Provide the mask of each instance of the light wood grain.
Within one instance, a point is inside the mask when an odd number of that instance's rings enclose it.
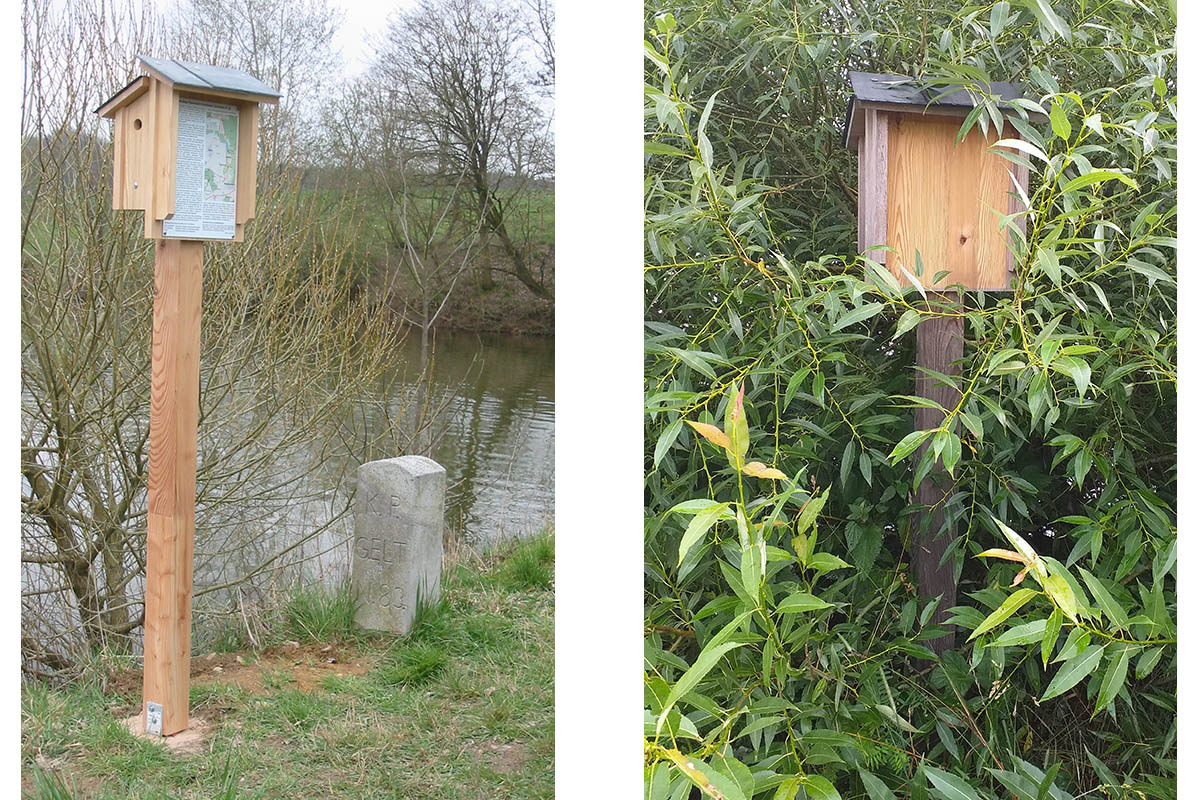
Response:
[[[154,90],[156,107],[154,171],[154,183],[153,218],[159,220],[165,219],[174,212],[175,200],[175,181],[178,128],[178,96],[167,86],[156,80]]]
[[[886,243],[886,215],[888,192],[888,152],[889,146],[887,117],[878,111],[868,110],[866,114],[864,141],[860,163],[860,171],[865,173],[864,192],[860,194],[860,223],[864,239],[860,245],[861,250]],[[873,250],[867,256],[880,263],[887,263],[886,251]]]
[[[187,728],[197,439],[203,243],[194,241],[164,239],[156,242],[149,461],[143,712],[147,701],[163,704],[163,736],[176,733]]]
[[[171,82],[161,76],[160,79],[173,89],[177,95],[187,99],[193,99],[217,103],[263,103],[271,105],[277,105],[280,98],[275,96],[189,86],[185,86]],[[162,75],[147,67],[147,71],[157,76]]]
[[[892,256],[916,275],[916,255],[919,251],[924,267],[920,280],[927,288],[934,287],[933,278],[939,271],[950,271],[937,287],[960,284],[969,289],[1008,289],[1008,250],[1000,216],[1010,208],[1008,166],[1010,162],[987,151],[990,143],[976,127],[959,143],[954,142],[962,120],[948,117],[892,114],[888,120],[886,240],[897,252]],[[889,261],[889,266],[902,282],[907,281],[899,267]]]
[[[257,103],[244,103],[239,105],[239,123],[237,153],[236,223],[243,224],[255,216],[257,163],[257,139],[259,119],[259,108]]]
[[[865,136],[858,136],[857,141],[858,168],[857,177],[858,207],[857,232],[857,249],[860,254],[866,250],[865,224],[867,216],[864,212],[869,194],[867,189],[868,179],[866,164],[866,143]]]
[[[149,90],[149,85],[152,79],[148,76],[142,75],[132,81],[119,92],[104,103],[95,113],[102,118],[113,118],[117,111]]]
[[[149,92],[144,92],[126,106],[118,110],[114,117],[113,208],[120,210],[148,210],[152,191],[154,137],[150,114],[151,98]]]
[[[912,561],[920,597],[924,600],[942,596],[932,621],[941,622],[948,616],[948,610],[956,604],[957,589],[952,558],[939,563],[956,534],[952,524],[947,527],[943,502],[948,490],[948,475],[939,467],[918,485],[914,503],[928,510],[913,516],[911,541]],[[963,320],[961,316],[946,317],[936,316],[923,322],[916,328],[916,365],[954,377],[960,374],[959,362],[963,355]],[[915,394],[935,401],[948,410],[956,406],[961,396],[958,385],[948,386],[917,369]],[[937,409],[917,408],[914,413],[915,430],[927,430],[941,425],[945,418]],[[951,634],[929,641],[929,647],[940,653],[953,647],[955,637]],[[917,450],[916,457],[918,464],[928,445]],[[957,301],[958,295],[947,295],[943,299]]]
[[[923,106],[904,103],[890,103],[874,101],[864,101],[855,99],[852,106],[845,139],[849,142],[863,135],[865,130],[867,112],[872,110],[888,114],[912,114],[924,116],[940,116],[962,120],[969,109],[956,105],[935,105]],[[1048,119],[1048,115],[1029,112],[1029,121],[1033,123],[1045,123]]]
[[[128,168],[128,163],[126,156],[128,146],[128,134],[126,130],[124,114],[118,110],[114,116],[113,131],[114,157],[112,175],[112,209],[117,210],[127,209],[127,202],[125,190]]]

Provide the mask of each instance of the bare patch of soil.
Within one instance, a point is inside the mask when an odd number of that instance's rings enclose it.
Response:
[[[497,772],[508,774],[517,772],[529,759],[531,755],[526,744],[522,742],[502,742],[492,739],[471,745],[471,750],[476,757],[484,762]]]
[[[269,693],[265,674],[282,675],[290,684],[304,691],[316,689],[327,676],[343,677],[364,674],[370,670],[377,656],[364,656],[352,649],[334,644],[288,642],[269,647],[258,653],[213,653],[192,657],[190,667],[190,675],[193,685],[216,683],[232,684],[251,694],[260,695]],[[142,672],[137,668],[109,675],[108,689],[137,704],[142,690]]]
[[[171,752],[181,755],[198,755],[206,752],[208,740],[216,729],[212,721],[192,714],[189,715],[188,728],[173,735],[162,737],[145,734],[145,721],[140,713],[124,720],[125,727],[136,737],[163,743]]]

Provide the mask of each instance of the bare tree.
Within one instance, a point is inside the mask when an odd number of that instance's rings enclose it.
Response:
[[[553,0],[525,0],[525,7],[531,14],[528,30],[528,35],[534,46],[540,66],[537,75],[538,86],[549,90],[552,96],[555,79],[555,8]]]
[[[464,274],[479,255],[483,222],[473,203],[463,202],[469,191],[465,169],[450,175],[442,170],[438,150],[429,150],[420,132],[420,123],[398,94],[381,85],[377,75],[357,80],[326,106],[323,126],[326,132],[324,158],[327,164],[336,164],[370,200],[382,222],[383,263],[377,265],[375,287],[403,322],[418,330],[420,337],[419,373],[427,374],[432,352],[432,334]],[[419,382],[411,425],[412,434],[421,440],[431,427],[426,405],[426,381]]]
[[[178,0],[168,28],[171,56],[246,70],[284,94],[277,106],[264,107],[261,125],[262,159],[269,169],[277,165],[284,154],[293,159],[306,157],[315,146],[316,126],[311,124],[323,94],[338,78],[342,64],[330,44],[345,15],[326,0]]]
[[[548,121],[529,91],[533,80],[521,51],[527,28],[517,9],[491,0],[423,0],[415,10],[394,16],[377,52],[376,71],[398,90],[409,108],[419,109],[419,134],[424,141],[423,149],[436,154],[440,170],[451,175],[464,173],[478,213],[488,234],[495,238],[512,267],[512,272],[537,298],[552,296],[544,276],[532,273],[526,246],[512,235],[509,224],[509,205],[547,163]],[[486,289],[491,285],[490,267],[485,266],[481,280]]]

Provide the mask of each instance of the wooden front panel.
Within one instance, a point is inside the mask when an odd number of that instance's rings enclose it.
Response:
[[[154,161],[155,165],[152,215],[154,220],[164,220],[174,212],[175,197],[176,145],[178,133],[178,94],[165,84],[156,80],[151,92],[155,121]],[[152,223],[147,219],[147,231]]]
[[[888,170],[888,138],[887,115],[869,108],[865,113],[864,133],[860,140],[859,164],[860,186],[859,204],[860,218],[860,253],[872,247],[886,243],[885,236]],[[879,263],[886,263],[887,252],[880,248],[866,253],[867,257]]]
[[[976,127],[960,142],[954,143],[962,119],[910,114],[888,114],[887,195],[887,244],[897,252],[889,254],[888,267],[904,284],[908,281],[896,263],[896,259],[915,275],[918,250],[923,262],[922,284],[929,289],[937,272],[948,270],[950,274],[937,284],[938,289],[960,284],[969,289],[1008,290],[1008,248],[1001,215],[1009,213],[1011,184],[1008,171],[1016,167],[999,155],[987,153],[989,142]]]
[[[258,103],[240,103],[239,113],[236,213],[236,223],[240,226],[255,216],[258,142],[259,108]]]
[[[116,112],[114,123],[113,209],[118,210],[146,210],[149,206],[152,189],[153,167],[153,134],[151,126],[149,98],[148,92]]]

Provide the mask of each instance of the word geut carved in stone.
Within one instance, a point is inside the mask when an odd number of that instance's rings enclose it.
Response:
[[[369,559],[387,564],[398,563],[405,559],[408,542],[398,540],[393,541],[378,537],[361,537],[355,542],[355,558]]]

